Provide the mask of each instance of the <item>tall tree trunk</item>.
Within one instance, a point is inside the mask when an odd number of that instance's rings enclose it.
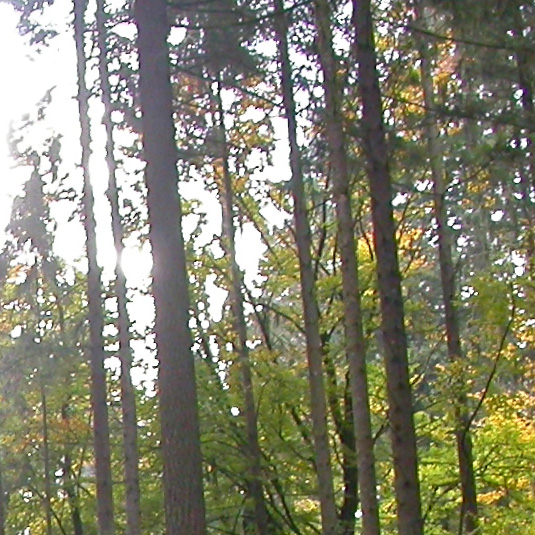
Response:
[[[159,391],[164,477],[164,492],[167,535],[204,535],[206,531],[202,476],[202,464],[197,399],[192,341],[189,326],[189,301],[184,239],[182,232],[180,199],[178,193],[177,152],[173,119],[172,95],[166,39],[169,31],[165,0],[137,0],[135,4],[135,16],[138,29],[139,81],[142,115],[143,145],[146,164],[145,178],[148,192],[149,235],[153,258],[153,292],[155,307],[155,330],[159,367]]]
[[[284,9],[283,0],[274,0],[274,9],[277,14],[276,24],[284,108],[287,121],[290,147],[291,182],[294,211],[294,220],[299,261],[301,291],[304,314],[306,348],[308,363],[311,411],[315,464],[317,475],[323,535],[335,535],[340,531],[335,500],[329,441],[327,426],[327,412],[326,395],[324,382],[322,345],[319,324],[319,313],[315,285],[315,276],[311,254],[311,233],[308,218],[303,179],[300,150],[297,140],[297,131],[296,110],[287,36],[287,23],[284,17]]]
[[[74,535],[84,535],[79,499],[72,477],[72,461],[70,447],[66,444],[63,459],[62,467],[63,471],[63,483],[69,506]],[[61,417],[65,428],[69,429],[69,407],[67,403],[62,405],[61,412]]]
[[[423,531],[415,429],[413,417],[413,405],[409,374],[407,342],[404,321],[404,311],[392,203],[392,189],[387,147],[384,130],[381,99],[376,62],[376,55],[370,6],[370,0],[353,0],[353,19],[356,31],[356,40],[359,88],[362,101],[362,118],[364,149],[367,159],[367,168],[372,204],[372,216],[382,323],[389,408],[389,420],[392,444],[399,535],[422,535]]]
[[[434,188],[434,208],[437,230],[439,263],[445,316],[445,324],[448,355],[452,363],[462,361],[462,351],[458,315],[456,307],[455,273],[452,255],[452,238],[447,222],[447,212],[445,201],[447,190],[441,150],[439,143],[439,132],[435,112],[436,106],[430,60],[427,46],[419,38],[420,58],[420,68],[424,101],[426,112],[424,127]],[[455,410],[456,423],[455,432],[458,455],[461,484],[462,502],[460,519],[466,534],[478,532],[478,517],[477,496],[473,462],[471,433],[468,428],[469,424],[465,384],[462,375],[457,384],[458,391]],[[423,14],[419,11],[418,17],[421,22]],[[423,3],[417,9],[423,9]]]
[[[248,482],[248,489],[254,505],[254,514],[256,530],[259,535],[268,535],[268,514],[264,497],[261,461],[262,455],[259,442],[257,416],[249,351],[247,344],[248,338],[243,299],[242,276],[236,258],[234,215],[234,196],[229,165],[229,154],[224,110],[221,92],[221,82],[217,83],[217,91],[215,95],[219,125],[219,140],[221,152],[222,174],[222,188],[220,192],[222,211],[223,247],[230,263],[230,291],[231,305],[234,322],[234,328],[238,338],[237,349],[244,399],[244,414],[246,433],[247,460],[249,473]]]
[[[325,0],[316,0],[315,5],[315,12],[320,60],[323,74],[323,88],[325,93],[326,133],[330,155],[333,198],[335,203],[338,229],[338,241],[341,263],[346,350],[349,362],[351,388],[359,474],[359,489],[363,518],[363,535],[378,535],[380,531],[375,467],[366,364],[366,347],[363,328],[357,258],[349,183],[350,183],[343,125],[341,94],[337,81],[337,66],[332,45],[332,35],[329,6]]]
[[[124,235],[119,208],[119,195],[117,183],[117,165],[114,155],[113,124],[111,118],[112,110],[107,54],[105,0],[98,0],[96,14],[100,82],[104,112],[102,120],[106,133],[106,160],[108,171],[108,185],[107,196],[110,204],[114,244],[116,253],[115,274],[115,292],[117,297],[118,315],[119,356],[121,363],[121,375],[120,380],[125,483],[125,503],[127,522],[127,535],[141,535],[138,438],[136,401],[131,375],[132,354],[130,344],[130,324],[127,307],[127,281],[122,265],[122,257],[124,249],[123,241]]]
[[[351,389],[350,379],[348,379],[347,390],[343,398],[343,417],[342,426],[339,432],[340,441],[342,450],[342,474],[344,485],[343,493],[344,498],[340,508],[339,516],[342,529],[341,531],[342,535],[353,535],[355,531],[356,516],[360,502],[359,498],[358,479],[359,472],[358,467],[358,460],[356,448],[356,442],[353,406],[350,389]]]
[[[88,260],[87,293],[89,314],[91,385],[91,402],[93,414],[93,425],[96,475],[98,520],[100,535],[113,535],[115,530],[114,525],[114,515],[107,396],[106,374],[104,366],[105,355],[103,333],[103,316],[101,290],[100,269],[97,262],[96,223],[94,215],[94,197],[89,172],[90,141],[89,106],[89,93],[85,82],[86,68],[86,60],[84,48],[84,33],[85,29],[84,16],[87,0],[74,0],[74,29],[77,57],[77,71],[79,119],[80,123],[80,139],[82,150],[83,194],[82,207],[82,215],[86,238],[86,247]]]

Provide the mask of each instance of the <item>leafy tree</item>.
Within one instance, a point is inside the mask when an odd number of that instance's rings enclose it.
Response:
[[[107,233],[126,263],[131,246],[145,250],[150,214],[154,264],[154,287],[146,280],[138,288],[118,270],[125,284],[103,284],[103,338],[110,431],[110,467],[117,504],[125,500],[121,381],[117,356],[131,344],[138,384],[130,390],[136,406],[139,460],[140,514],[137,520],[118,507],[114,528],[152,534],[181,531],[234,533],[256,532],[252,485],[274,532],[313,535],[322,531],[322,502],[328,496],[333,529],[368,532],[370,517],[380,521],[383,533],[527,532],[532,528],[533,286],[532,96],[533,8],[527,1],[326,2],[254,0],[153,3],[138,0],[140,64],[136,52],[135,20],[128,6],[99,3],[99,13],[86,9],[86,46],[91,32],[106,59],[98,67],[97,50],[86,47],[90,126],[97,163],[105,142],[116,179],[107,193],[115,224],[98,212],[99,239]],[[29,178],[16,202],[2,255],[0,444],[6,532],[96,533],[95,466],[89,391],[87,274],[59,258],[54,238],[62,228],[53,215],[76,222],[82,212],[76,171],[69,169],[71,132],[59,132],[49,112],[59,103],[54,89],[23,122],[14,149],[20,172]],[[307,353],[307,328],[315,313],[316,346],[324,382],[324,459],[331,471],[319,486]],[[27,42],[43,53],[59,29],[51,15],[60,3],[17,2]],[[423,527],[416,507],[399,498],[400,455],[394,438],[409,429],[412,504],[421,497]],[[302,257],[306,249],[312,315],[303,313]],[[459,470],[459,452],[466,453],[470,437],[473,444],[473,482]],[[405,422],[397,426],[391,391],[399,378],[405,396],[399,408]],[[380,328],[386,317],[399,335],[394,345]],[[355,376],[368,388],[369,409],[355,390]],[[375,471],[377,485],[364,482],[365,463]],[[118,300],[127,305],[131,316],[118,322]],[[385,354],[398,358],[400,374],[384,363]],[[366,499],[377,497],[377,518],[367,512]],[[161,368],[158,382],[151,358],[158,349]],[[393,311],[385,306],[386,290],[395,290]],[[251,471],[251,444],[256,441],[257,472]],[[105,107],[104,129],[91,119]],[[385,264],[394,269],[392,283],[385,284]],[[151,323],[154,296],[158,312],[155,328]],[[381,236],[391,245],[386,263]],[[358,423],[359,413],[369,417],[369,428]],[[225,229],[220,224],[220,205],[225,206]],[[140,179],[145,158],[148,187]],[[375,458],[363,456],[362,439]],[[251,266],[240,265],[244,248]],[[242,381],[245,359],[251,376]]]

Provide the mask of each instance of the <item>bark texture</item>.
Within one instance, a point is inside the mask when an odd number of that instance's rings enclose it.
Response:
[[[353,19],[356,31],[356,40],[359,88],[362,101],[363,144],[366,156],[372,206],[372,216],[379,288],[389,407],[389,419],[392,445],[399,535],[422,535],[423,531],[415,431],[413,417],[413,406],[409,374],[407,343],[404,321],[404,311],[392,203],[392,189],[388,158],[388,151],[384,131],[381,96],[376,63],[376,55],[370,6],[370,0],[353,0]]]
[[[41,406],[42,434],[43,456],[43,463],[45,487],[44,500],[46,527],[46,535],[52,535],[52,489],[50,472],[50,455],[49,438],[48,415],[48,401],[46,393],[46,389],[42,374],[42,367],[39,371],[39,382]]]
[[[535,278],[535,217],[533,204],[531,200],[535,187],[535,149],[530,131],[526,129],[522,134],[528,150],[526,167],[520,171],[522,194],[522,209],[526,224],[526,250],[528,275],[531,279]],[[526,48],[519,47],[515,55],[519,87],[522,93],[521,98],[522,109],[524,113],[526,124],[533,124],[535,117],[535,104],[533,78],[530,73],[531,58]],[[517,36],[522,36],[526,31],[522,13],[522,4],[521,0],[515,0],[513,7],[513,27]]]
[[[181,207],[178,193],[177,154],[173,117],[172,96],[166,39],[169,31],[165,0],[136,0],[135,15],[138,31],[138,47],[140,70],[139,85],[141,101],[144,157],[146,161],[145,179],[148,193],[149,235],[153,258],[153,292],[155,307],[155,330],[159,370],[159,397],[160,403],[165,511],[167,535],[202,535],[206,533],[197,397],[191,335],[189,328],[189,302],[185,250],[181,224]]]

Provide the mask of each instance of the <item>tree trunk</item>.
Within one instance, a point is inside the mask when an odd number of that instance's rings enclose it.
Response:
[[[315,12],[320,60],[322,68],[326,118],[325,125],[331,165],[333,198],[335,203],[338,229],[338,244],[341,260],[342,283],[346,350],[349,362],[351,388],[359,474],[359,489],[363,518],[363,535],[378,535],[380,532],[374,452],[374,444],[372,432],[366,366],[366,347],[363,329],[357,258],[349,183],[349,176],[343,126],[341,94],[337,81],[337,67],[332,44],[332,34],[328,2],[321,0],[317,0],[315,4]]]
[[[127,280],[122,266],[123,242],[124,235],[119,208],[119,195],[117,183],[117,166],[114,154],[114,149],[111,96],[107,58],[106,19],[104,0],[98,0],[96,14],[100,82],[104,112],[102,120],[106,131],[106,161],[109,174],[107,196],[110,204],[114,244],[116,253],[115,274],[115,292],[117,297],[118,315],[117,323],[119,342],[119,356],[121,363],[121,376],[120,380],[125,483],[125,505],[127,521],[127,535],[141,535],[138,440],[136,400],[131,377],[132,354],[130,344],[130,324],[127,307]]]
[[[367,168],[372,204],[372,216],[382,323],[389,408],[389,418],[393,455],[399,535],[422,535],[423,531],[415,430],[413,418],[413,406],[409,374],[407,342],[404,321],[404,311],[392,203],[392,189],[382,111],[382,106],[376,62],[376,56],[370,5],[370,0],[353,0],[353,19],[356,31],[356,40],[359,88],[362,101],[362,118],[364,149],[367,159]]]
[[[83,526],[78,495],[76,491],[72,476],[72,461],[70,447],[66,444],[62,463],[64,488],[69,505],[74,535],[84,535]],[[68,404],[62,404],[61,413],[62,422],[67,429],[69,428],[69,409]]]
[[[91,402],[93,414],[93,420],[98,520],[100,535],[114,535],[114,516],[107,397],[106,373],[104,366],[105,356],[103,334],[103,318],[100,273],[100,269],[97,262],[96,225],[94,214],[94,198],[89,173],[90,141],[89,106],[89,93],[85,82],[86,68],[86,59],[84,49],[84,33],[85,29],[84,16],[86,0],[74,0],[74,28],[77,56],[77,71],[79,118],[80,122],[80,139],[82,150],[83,194],[82,215],[86,238],[86,246],[88,261],[88,273],[87,277],[88,291],[87,295],[89,314],[91,385]]]
[[[453,362],[462,361],[462,351],[458,315],[455,305],[456,294],[455,287],[455,273],[452,255],[452,241],[447,221],[447,210],[445,204],[447,189],[444,178],[443,160],[439,143],[439,131],[435,114],[434,89],[428,50],[425,44],[419,38],[420,58],[420,70],[422,78],[422,87],[426,114],[424,126],[434,190],[434,208],[437,230],[439,261],[445,317],[446,336],[449,359]],[[472,440],[468,425],[467,397],[465,391],[465,382],[462,375],[457,382],[458,394],[455,410],[456,423],[455,434],[456,438],[461,482],[462,502],[460,519],[466,534],[478,532],[478,517],[477,496],[473,463]],[[418,17],[421,21],[421,12]]]
[[[146,163],[145,177],[148,194],[149,235],[153,258],[153,292],[155,307],[155,332],[159,366],[159,393],[161,424],[164,490],[167,535],[204,535],[206,531],[202,476],[202,463],[196,387],[191,335],[189,327],[189,309],[188,278],[181,222],[181,207],[178,193],[177,152],[173,119],[172,95],[166,39],[169,31],[165,0],[138,0],[135,4],[135,16],[138,29],[139,81],[142,115],[143,146]]]
[[[43,457],[44,479],[45,486],[44,501],[46,525],[46,535],[52,535],[52,493],[50,473],[50,453],[49,442],[48,419],[48,407],[45,386],[42,374],[42,368],[39,371],[39,381],[41,408],[42,430]]]
[[[254,505],[254,514],[256,530],[259,535],[268,535],[268,514],[264,497],[261,461],[262,455],[259,443],[257,417],[249,352],[247,344],[248,339],[243,300],[242,275],[236,260],[234,216],[234,196],[229,165],[229,154],[223,104],[221,94],[221,83],[218,82],[215,96],[217,107],[219,134],[223,180],[220,195],[222,210],[223,247],[230,264],[230,291],[231,305],[234,322],[234,328],[238,338],[237,349],[244,399],[244,414],[247,442],[247,458],[249,474],[248,481],[248,489]]]
[[[277,14],[276,24],[284,108],[287,121],[290,147],[291,182],[294,210],[294,220],[299,261],[301,291],[304,313],[306,348],[308,364],[311,410],[315,463],[318,481],[318,491],[320,504],[323,535],[335,535],[340,531],[334,493],[333,477],[330,458],[330,449],[327,425],[327,407],[323,373],[322,346],[319,325],[319,314],[315,286],[315,277],[311,255],[311,233],[308,219],[303,180],[300,150],[297,141],[297,133],[296,110],[287,37],[287,24],[283,14],[284,10],[283,0],[274,0],[274,9]]]
[[[349,377],[346,381],[343,398],[340,399],[337,377],[337,371],[332,356],[326,353],[330,337],[322,333],[324,360],[324,366],[327,384],[327,398],[329,410],[333,420],[336,433],[340,443],[340,462],[342,471],[343,489],[343,499],[339,508],[339,519],[342,535],[353,535],[355,530],[356,515],[359,504],[358,487],[358,474],[356,448],[356,441],[351,394],[351,387]]]

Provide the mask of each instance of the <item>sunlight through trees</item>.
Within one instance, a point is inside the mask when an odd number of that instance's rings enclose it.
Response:
[[[0,224],[4,229],[0,246],[0,535],[217,535],[480,535],[527,534],[535,530],[535,335],[535,168],[534,161],[535,7],[525,0],[200,0],[196,1],[132,0],[6,0],[0,4],[0,67],[5,77],[0,89]]]

